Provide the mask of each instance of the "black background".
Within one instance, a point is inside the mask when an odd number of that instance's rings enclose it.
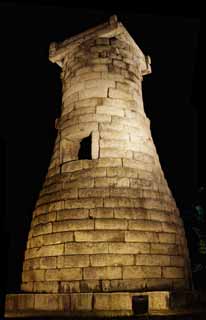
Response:
[[[17,5],[13,3],[0,4],[1,78],[1,158],[3,166],[1,181],[3,186],[2,201],[5,211],[1,225],[3,229],[1,234],[3,237],[1,255],[1,267],[3,267],[3,284],[6,292],[15,292],[19,291],[23,257],[33,209],[48,167],[56,132],[54,126],[55,118],[59,116],[61,101],[61,92],[60,69],[57,65],[52,64],[48,59],[49,44],[53,41],[62,41],[87,29],[104,22],[113,14],[117,14],[119,19],[145,54],[150,54],[152,62],[152,74],[144,77],[143,88],[145,111],[151,122],[152,135],[157,149],[165,176],[179,208],[183,211],[190,206],[195,199],[197,188],[204,183],[202,152],[203,146],[201,142],[200,129],[203,124],[203,111],[200,99],[200,83],[199,74],[202,67],[199,54],[200,34],[200,16],[195,12],[188,14],[184,13],[148,10],[115,8],[108,9],[86,8],[76,9],[61,5]]]

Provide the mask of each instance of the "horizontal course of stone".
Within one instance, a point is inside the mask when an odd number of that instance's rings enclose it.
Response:
[[[21,289],[28,292],[69,293],[109,292],[162,289],[188,287],[188,256],[183,224],[174,200],[165,179],[151,135],[149,121],[144,112],[141,85],[143,72],[142,67],[142,56],[138,56],[132,44],[120,38],[111,36],[110,38],[96,38],[84,41],[68,50],[61,60],[63,92],[61,117],[57,122],[58,132],[48,172],[34,211],[26,249],[23,268]],[[92,138],[91,152],[92,160],[77,160],[81,140],[90,134]]]
[[[132,293],[126,292],[119,292],[117,293],[84,293],[62,294],[18,294],[20,295],[13,294],[7,295],[6,302],[8,316],[10,312],[21,311],[25,312],[30,310],[33,311],[63,311],[65,315],[70,312],[80,312],[78,313],[84,312],[86,317],[86,312],[96,312],[100,315],[111,315],[107,312],[115,311],[114,315],[133,315],[132,304],[132,297],[146,294],[136,292]],[[169,291],[158,291],[160,292],[151,291],[146,293],[148,297],[148,311],[157,310],[167,311],[170,307],[169,303],[170,295]]]

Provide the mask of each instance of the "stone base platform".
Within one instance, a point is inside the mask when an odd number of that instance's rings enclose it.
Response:
[[[148,313],[152,313],[153,311],[166,312],[172,309],[186,307],[190,305],[192,300],[193,292],[180,292],[158,291],[152,291],[150,292],[126,292],[104,293],[93,293],[43,294],[31,293],[9,294],[6,296],[5,317],[45,316],[66,315],[89,317],[106,316],[110,317],[113,316],[130,316],[138,313],[138,309],[141,305],[138,306],[138,296],[148,296]],[[137,302],[134,309],[134,299]]]

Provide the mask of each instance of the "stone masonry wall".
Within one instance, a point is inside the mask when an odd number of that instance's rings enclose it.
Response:
[[[188,286],[188,256],[183,224],[174,200],[166,182],[150,132],[150,123],[144,112],[142,96],[142,58],[127,40],[117,37],[98,37],[84,41],[68,50],[62,60],[62,82],[63,90],[61,118],[57,121],[58,134],[55,142],[53,154],[45,181],[34,211],[25,254],[22,277],[22,290],[28,292],[66,293],[111,292],[170,289]],[[91,160],[78,160],[80,142],[91,134]]]

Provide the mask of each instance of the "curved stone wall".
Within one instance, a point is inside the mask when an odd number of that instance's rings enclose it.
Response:
[[[81,38],[65,50],[60,62],[62,69],[61,75],[63,92],[61,117],[57,122],[58,134],[55,142],[53,154],[45,181],[34,211],[24,259],[21,289],[26,292],[67,293],[110,292],[157,290],[188,287],[188,253],[182,220],[164,176],[151,135],[149,121],[144,112],[142,96],[142,76],[147,73],[145,58],[141,51],[136,49],[128,39],[117,36],[97,37],[94,32],[93,38],[88,40]],[[78,159],[81,141],[91,135],[91,160]]]

